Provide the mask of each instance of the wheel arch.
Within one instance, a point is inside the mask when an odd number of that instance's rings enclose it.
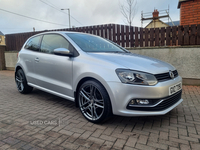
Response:
[[[16,66],[15,70],[15,74],[16,76],[16,72],[20,69],[22,69],[23,70],[21,66]]]
[[[15,71],[15,77],[17,72],[19,69],[23,69],[21,70],[23,71],[26,78],[27,80],[27,77],[24,69],[19,63],[17,66],[16,64]]]

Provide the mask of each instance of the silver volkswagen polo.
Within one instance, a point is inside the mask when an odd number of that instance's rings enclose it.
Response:
[[[182,79],[178,74],[176,68],[169,64],[160,60],[144,56],[131,53],[113,42],[102,38],[98,36],[83,33],[71,32],[48,32],[34,35],[26,41],[19,53],[15,71],[15,79],[18,90],[20,93],[25,94],[29,93],[35,88],[39,89],[72,101],[79,107],[81,112],[86,119],[94,123],[99,123],[109,118],[113,114],[123,116],[142,116],[163,115],[169,112],[183,101],[181,97],[182,91]]]

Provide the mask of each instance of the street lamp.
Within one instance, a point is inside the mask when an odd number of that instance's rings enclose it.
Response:
[[[71,28],[70,17],[70,9],[69,8],[67,9],[60,9],[63,10],[68,10],[69,20],[69,28]]]

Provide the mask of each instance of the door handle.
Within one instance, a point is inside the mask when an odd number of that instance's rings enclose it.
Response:
[[[38,62],[39,62],[39,58],[35,58],[35,61]]]

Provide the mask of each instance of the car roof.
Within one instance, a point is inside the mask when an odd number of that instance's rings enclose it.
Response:
[[[68,31],[46,31],[48,32],[44,32],[37,34],[34,35],[34,36],[46,34],[52,33],[63,34],[68,33],[72,33],[85,34],[91,34],[89,33],[80,32]]]
[[[81,32],[67,31],[47,31],[45,32],[39,33],[34,35],[30,37],[29,37],[27,41],[31,38],[41,35],[49,34],[53,33],[56,34],[54,33],[62,35],[67,36],[66,33],[72,33],[81,34],[85,34],[93,36],[98,36],[93,34]]]

